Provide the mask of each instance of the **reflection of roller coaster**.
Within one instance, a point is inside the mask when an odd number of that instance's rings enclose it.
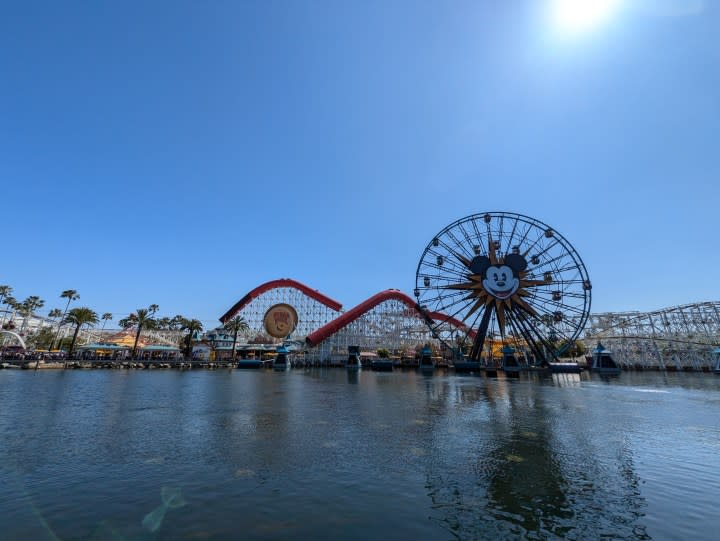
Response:
[[[646,313],[635,312],[590,314],[590,326],[583,337],[587,346],[592,348],[599,341],[607,348],[613,351],[615,360],[626,367],[641,367],[677,370],[683,369],[702,370],[710,370],[712,352],[720,343],[720,302],[704,302],[673,307]]]
[[[398,290],[388,290],[378,293],[348,311],[343,311],[340,303],[301,283],[290,279],[280,279],[271,281],[254,288],[220,318],[223,323],[239,314],[247,321],[249,328],[241,338],[247,341],[273,341],[264,330],[264,317],[271,306],[282,303],[291,305],[298,314],[297,328],[289,338],[298,347],[300,343],[310,356],[325,359],[334,354],[347,354],[348,345],[357,345],[364,349],[386,348],[400,350],[435,340],[426,323],[426,317],[438,322],[450,338],[457,328],[463,328],[462,323],[441,313],[429,312],[421,314],[416,305],[416,301]]]

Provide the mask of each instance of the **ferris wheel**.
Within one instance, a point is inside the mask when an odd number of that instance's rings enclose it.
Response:
[[[569,242],[551,227],[530,217],[508,212],[488,212],[468,216],[449,225],[432,238],[422,255],[417,270],[415,292],[419,309],[426,313],[442,313],[451,321],[459,324],[448,326],[445,321],[426,317],[427,323],[435,336],[458,355],[467,356],[471,361],[490,360],[509,347],[536,364],[545,364],[557,358],[578,338],[588,318],[591,300],[591,283],[581,258]]]

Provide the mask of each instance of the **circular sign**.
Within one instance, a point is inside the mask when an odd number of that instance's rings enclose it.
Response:
[[[298,318],[296,310],[290,305],[282,303],[271,306],[265,314],[264,319],[264,327],[268,334],[275,338],[285,338],[296,329]]]

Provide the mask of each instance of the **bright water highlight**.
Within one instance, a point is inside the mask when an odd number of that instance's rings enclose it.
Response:
[[[720,521],[717,507],[720,483],[720,377],[709,374],[626,373],[610,381],[588,376],[525,377],[515,380],[437,375],[426,377],[410,372],[356,374],[338,370],[278,371],[60,371],[56,372],[0,371],[0,540],[260,539],[598,539],[716,539]]]

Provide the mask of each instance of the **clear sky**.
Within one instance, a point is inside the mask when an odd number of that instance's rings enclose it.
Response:
[[[563,234],[582,255],[593,283],[593,311],[640,310],[720,298],[720,4],[698,0],[598,0],[602,13],[577,15],[553,1],[217,1],[34,2],[4,2],[0,16],[0,189],[3,230],[0,248],[0,283],[12,285],[19,300],[34,294],[46,300],[45,310],[63,306],[61,290],[78,289],[81,305],[120,316],[151,303],[160,304],[160,315],[184,314],[211,324],[249,289],[273,278],[293,277],[342,302],[346,309],[387,287],[412,292],[419,256],[435,233],[454,220],[476,212],[509,210],[541,219]]]

